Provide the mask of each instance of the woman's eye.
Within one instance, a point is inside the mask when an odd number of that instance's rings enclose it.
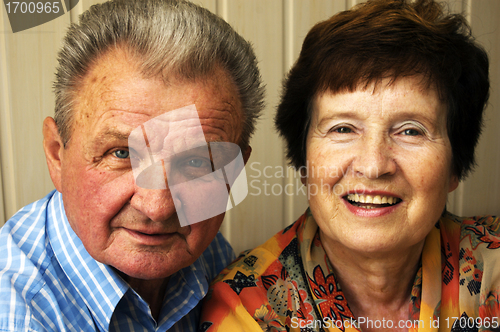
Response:
[[[129,157],[129,151],[127,150],[117,150],[113,152],[113,154],[114,156],[120,159],[125,159]]]
[[[404,135],[411,136],[416,136],[420,135],[420,132],[418,130],[414,129],[405,129],[403,132]]]
[[[352,133],[352,129],[348,127],[339,127],[332,129],[332,131],[340,134],[345,134]]]

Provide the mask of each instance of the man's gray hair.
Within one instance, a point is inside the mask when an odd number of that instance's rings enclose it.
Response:
[[[69,141],[71,134],[74,100],[85,75],[93,64],[105,53],[113,47],[124,46],[139,58],[140,68],[145,77],[162,77],[166,74],[173,74],[183,78],[192,79],[210,74],[215,67],[219,66],[227,72],[236,85],[243,108],[243,128],[239,145],[246,148],[254,130],[256,120],[264,105],[264,89],[252,46],[239,35],[222,19],[203,8],[184,0],[117,0],[95,5],[81,15],[78,24],[72,24],[64,39],[62,48],[58,56],[58,65],[54,87],[56,99],[55,110],[55,120],[64,146]]]

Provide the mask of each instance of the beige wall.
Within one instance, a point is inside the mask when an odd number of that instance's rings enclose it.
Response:
[[[293,172],[287,174],[283,151],[283,145],[273,128],[272,121],[279,94],[282,78],[297,57],[304,36],[313,24],[351,6],[360,1],[352,0],[194,0],[226,19],[241,34],[253,43],[259,60],[263,78],[267,86],[267,106],[252,142],[253,152],[246,169],[249,182],[249,194],[245,201],[227,214],[222,230],[237,251],[256,246],[293,221],[303,212],[306,204],[304,195],[273,195],[271,191],[273,185],[276,193],[287,184],[295,185],[294,193],[300,186],[300,182]],[[8,24],[4,6],[0,5],[0,136],[0,224],[23,206],[42,197],[53,188],[47,171],[42,149],[41,125],[44,117],[52,114],[54,99],[51,89],[57,51],[64,32],[70,21],[96,1],[82,0],[72,12],[46,24],[13,35]],[[490,54],[492,86],[490,104],[487,109],[485,130],[477,153],[479,166],[475,174],[462,184],[449,198],[449,209],[460,214],[500,214],[500,133],[497,129],[500,125],[500,48],[500,25],[500,0],[449,0],[451,7],[454,11],[466,11],[476,36]],[[270,195],[265,195],[265,188]]]

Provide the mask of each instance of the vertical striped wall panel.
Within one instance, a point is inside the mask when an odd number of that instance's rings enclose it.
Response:
[[[42,146],[42,122],[45,117],[53,114],[54,100],[52,89],[52,84],[56,62],[56,55],[66,28],[69,22],[69,15],[64,15],[42,25],[16,33],[12,33],[3,3],[0,7],[1,26],[0,40],[0,140],[3,207],[3,214],[0,218],[4,220],[12,215],[21,207],[28,203],[44,196],[53,186],[48,173]]]

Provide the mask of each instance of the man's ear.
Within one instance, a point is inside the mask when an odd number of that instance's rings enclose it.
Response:
[[[47,117],[43,123],[43,145],[50,176],[54,185],[57,190],[61,192],[61,173],[62,155],[64,146],[58,132],[58,129],[54,119],[51,117]]]
[[[246,164],[251,154],[252,150],[251,146],[248,146],[244,152],[243,153],[243,159],[246,166]]]

